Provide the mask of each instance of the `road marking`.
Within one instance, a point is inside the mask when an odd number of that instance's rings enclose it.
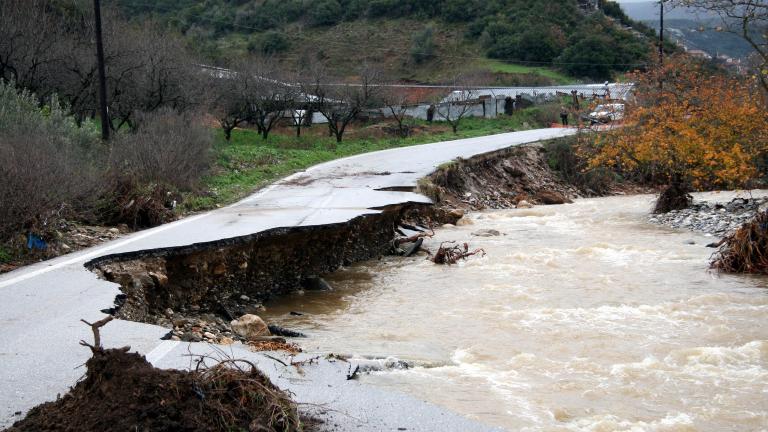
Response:
[[[158,362],[169,353],[177,346],[182,342],[179,341],[163,341],[149,352],[145,356],[147,361],[154,366]]]
[[[184,224],[209,216],[213,212],[209,212],[204,214],[194,216],[152,229],[127,239],[109,245],[98,247],[92,251],[41,269],[30,271],[15,277],[6,280],[0,281],[0,289],[8,286],[49,272],[64,267],[74,264],[87,261],[95,257],[102,255],[106,252],[116,249],[120,247]]]

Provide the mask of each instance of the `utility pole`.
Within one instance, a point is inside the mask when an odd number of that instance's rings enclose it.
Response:
[[[664,0],[659,0],[660,8],[660,20],[659,43],[659,89],[663,91],[663,71],[662,73],[664,62]]]
[[[660,20],[659,43],[659,62],[661,68],[663,66],[664,58],[664,0],[660,0]]]
[[[96,41],[99,82],[99,97],[102,135],[102,140],[107,141],[110,136],[110,123],[107,105],[107,91],[103,43],[102,36],[102,28],[100,0],[94,0],[95,33]]]

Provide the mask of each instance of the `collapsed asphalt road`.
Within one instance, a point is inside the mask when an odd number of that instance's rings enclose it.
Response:
[[[109,308],[120,291],[118,285],[100,279],[83,265],[90,261],[110,256],[114,258],[149,250],[170,249],[240,237],[279,227],[312,226],[346,222],[358,216],[377,213],[375,209],[409,202],[428,203],[429,199],[412,192],[418,180],[435,170],[439,165],[459,157],[466,158],[512,146],[561,137],[575,133],[572,129],[541,129],[386,150],[328,162],[293,175],[232,206],[184,219],[93,248],[14,271],[0,278],[0,428],[19,419],[29,408],[66,392],[84,372],[80,367],[90,354],[76,342],[89,338],[90,330],[80,320],[94,321],[103,316],[101,310]],[[228,347],[223,352],[259,363],[277,385],[295,393],[297,402],[322,406],[321,415],[334,430],[485,430],[489,428],[410,397],[373,388],[344,379],[348,365],[324,361],[300,374],[263,355]],[[102,330],[105,347],[130,346],[159,368],[190,368],[190,353],[211,353],[217,350],[211,346],[159,340],[169,330],[157,326],[116,319]]]

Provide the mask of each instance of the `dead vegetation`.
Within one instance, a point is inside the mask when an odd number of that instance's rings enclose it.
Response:
[[[282,351],[294,355],[302,352],[301,348],[296,344],[280,339],[274,340],[252,341],[247,343],[251,350],[256,352],[267,351]]]
[[[112,316],[90,325],[94,333],[94,345],[80,342],[91,349],[93,355],[86,363],[87,372],[82,380],[65,396],[33,408],[24,419],[14,424],[8,431],[75,431],[82,432],[111,430],[118,431],[276,431],[287,432],[304,430],[296,406],[286,393],[274,386],[264,374],[248,361],[233,359],[217,360],[212,367],[205,364],[212,359],[201,357],[197,358],[191,371],[163,370],[153,367],[142,355],[128,352],[130,348],[103,349],[100,343],[99,328],[109,322]]]
[[[768,212],[762,211],[751,221],[746,223],[734,233],[724,238],[711,263],[711,268],[728,273],[739,273],[768,274]]]
[[[455,241],[449,241],[445,242],[442,242],[436,253],[430,257],[431,261],[437,264],[452,265],[461,260],[465,260],[469,257],[479,254],[485,256],[485,251],[481,248],[470,251],[469,246],[466,242],[461,246],[457,245]]]

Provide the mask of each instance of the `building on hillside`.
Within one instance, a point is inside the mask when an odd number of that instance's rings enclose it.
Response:
[[[690,56],[704,59],[708,60],[712,60],[713,58],[711,55],[706,52],[702,50],[694,49],[690,49],[686,51]]]

